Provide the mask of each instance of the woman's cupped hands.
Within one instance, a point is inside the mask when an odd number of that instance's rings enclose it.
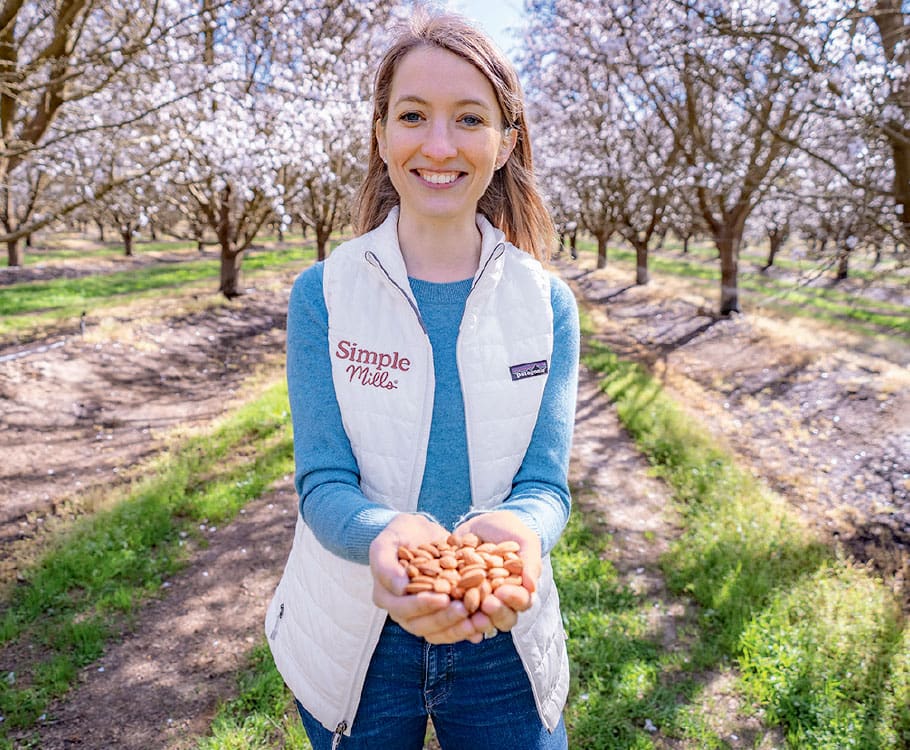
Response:
[[[476,643],[497,631],[509,631],[515,626],[519,614],[532,606],[541,568],[541,550],[539,537],[515,514],[506,510],[482,512],[458,526],[453,533],[458,538],[470,533],[487,542],[498,543],[510,540],[518,543],[523,566],[521,586],[508,582],[483,598],[478,611],[470,614],[461,600],[451,598],[448,594],[429,591],[411,594],[405,592],[409,579],[398,553],[400,546],[415,548],[424,543],[444,542],[451,536],[446,529],[426,516],[409,513],[399,513],[374,540],[370,548],[370,565],[374,580],[373,601],[404,629],[435,644],[454,643],[466,640]]]

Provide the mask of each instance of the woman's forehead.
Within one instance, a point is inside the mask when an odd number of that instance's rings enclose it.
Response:
[[[414,101],[431,103],[435,101],[481,105],[498,111],[499,105],[495,90],[485,75],[470,61],[446,49],[422,46],[409,51],[397,64],[392,80],[390,101],[392,106],[401,101]]]

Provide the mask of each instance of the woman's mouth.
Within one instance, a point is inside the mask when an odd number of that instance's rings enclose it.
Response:
[[[458,171],[448,171],[444,172],[421,170],[414,170],[420,178],[426,182],[435,185],[447,185],[455,182],[463,173]]]

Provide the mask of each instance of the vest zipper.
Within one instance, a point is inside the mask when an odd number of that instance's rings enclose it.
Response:
[[[476,276],[469,292],[469,296],[479,282],[484,273],[491,262],[501,256],[501,252],[497,254],[497,251],[501,250],[504,252],[505,247],[504,243],[499,243],[493,250],[482,268]]]
[[[396,282],[382,264],[378,257],[371,251],[367,251],[364,255],[368,263],[379,270],[386,277],[387,281],[391,284],[398,290],[408,303],[415,315],[424,334],[428,336],[427,330],[425,326],[418,308],[415,302],[402,286]]]
[[[347,728],[347,721],[341,721],[337,726],[333,734],[331,750],[337,750],[342,739],[343,735]]]
[[[461,387],[465,419],[465,434],[468,457],[469,483],[471,492],[471,508],[475,507],[477,497],[474,468],[472,463],[471,432],[470,425],[472,421],[470,413],[470,405],[464,387],[465,382],[462,371],[462,347],[461,328],[459,325],[459,332],[456,342],[456,363]],[[493,250],[487,260],[477,274],[473,282],[465,303],[465,313],[467,313],[471,298],[482,277],[493,260],[499,258],[505,250],[505,244],[499,243]]]

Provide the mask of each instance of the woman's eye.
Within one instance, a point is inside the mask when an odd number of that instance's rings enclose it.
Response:
[[[415,112],[406,112],[399,115],[399,120],[408,123],[416,123],[420,121],[421,117],[419,113]]]
[[[483,121],[480,117],[474,115],[464,115],[461,120],[464,124],[472,127],[484,124]]]

